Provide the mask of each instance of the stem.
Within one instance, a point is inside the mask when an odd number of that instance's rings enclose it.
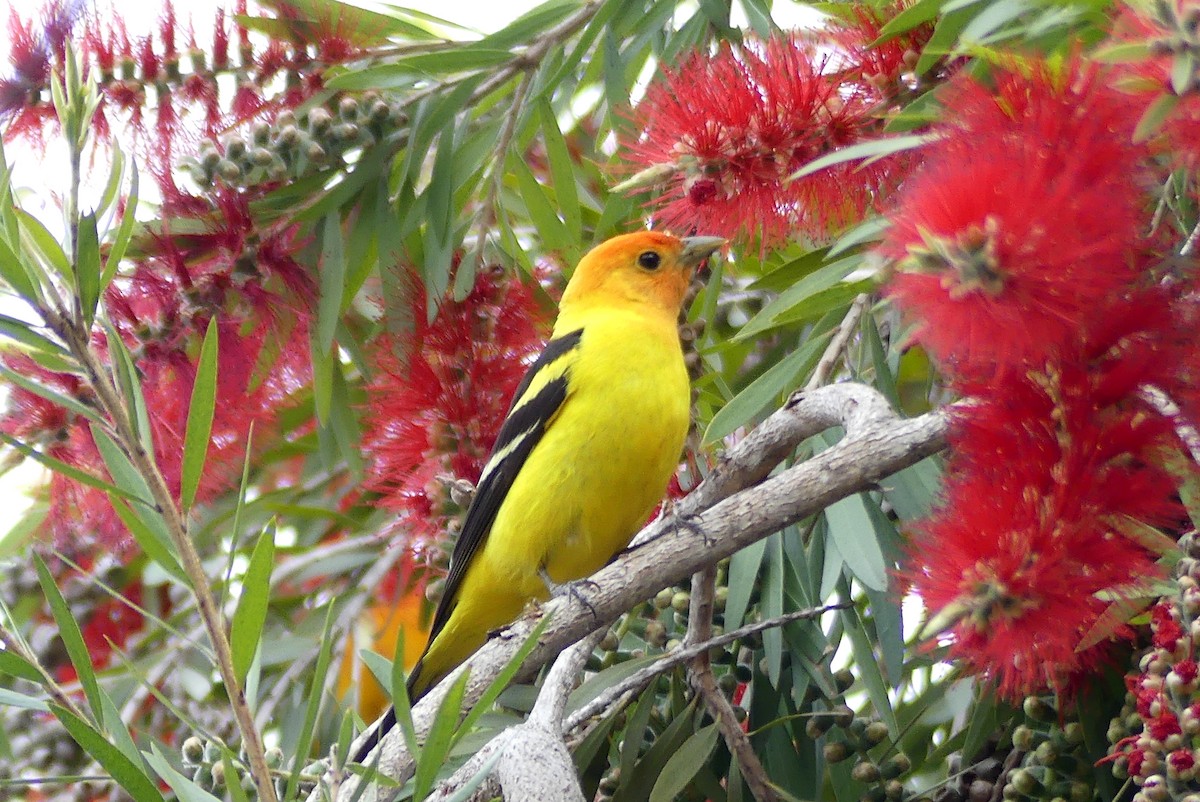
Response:
[[[152,455],[148,454],[129,417],[116,388],[90,347],[89,334],[77,320],[73,325],[53,316],[49,322],[80,363],[102,408],[113,423],[118,443],[149,488],[155,511],[162,515],[172,542],[178,554],[215,653],[217,665],[228,694],[258,792],[263,802],[276,802],[274,786],[265,758],[263,746],[242,688],[233,667],[231,650],[223,618],[210,588],[211,581],[188,534],[186,524],[171,492]]]
[[[696,655],[689,667],[689,682],[700,696],[716,722],[727,747],[738,763],[742,776],[757,802],[778,802],[779,797],[771,787],[769,778],[746,733],[743,729],[730,702],[721,691],[712,670],[710,652],[706,650]],[[715,607],[715,590],[717,571],[715,564],[710,564],[694,574],[692,579],[688,629],[686,640],[688,644],[705,642],[712,639],[712,619]]]

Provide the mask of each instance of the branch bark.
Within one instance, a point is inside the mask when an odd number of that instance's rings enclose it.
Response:
[[[944,408],[909,420],[898,417],[879,393],[864,385],[845,383],[800,392],[732,448],[695,490],[675,506],[672,518],[655,520],[638,535],[633,546],[571,593],[550,602],[538,613],[527,615],[484,645],[471,660],[465,703],[472,704],[526,639],[542,615],[553,616],[519,676],[530,676],[570,645],[599,627],[609,624],[634,605],[768,535],[817,512],[841,498],[869,488],[881,479],[943,449],[950,415]],[[837,444],[806,461],[766,478],[804,439],[838,425],[847,433]],[[411,772],[412,763],[396,730],[382,740],[379,767],[384,774],[401,778]],[[414,721],[419,734],[426,730],[457,670],[414,707]],[[339,799],[350,801],[357,791],[357,777],[344,784]]]

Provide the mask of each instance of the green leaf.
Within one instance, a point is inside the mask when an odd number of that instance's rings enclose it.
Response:
[[[876,713],[892,732],[900,731],[890,699],[887,685],[880,669],[880,661],[874,650],[865,625],[856,609],[851,608],[839,611],[844,622],[846,635],[850,640],[857,675],[863,682]],[[839,583],[839,591],[844,599],[851,598],[848,580],[843,577]]]
[[[110,475],[124,496],[137,500],[149,508],[154,510],[154,505],[150,491],[142,476],[118,446],[107,433],[96,424],[92,424],[90,428],[95,443]]]
[[[385,682],[381,680],[381,684],[390,688],[397,725],[400,729],[408,752],[410,756],[418,756],[418,744],[412,714],[412,706],[407,690],[407,679],[404,667],[404,652],[405,632],[402,627],[398,633],[396,645],[390,667],[389,680]]]
[[[872,520],[865,506],[864,494],[860,493],[842,499],[826,508],[825,513],[830,537],[837,547],[848,568],[863,585],[874,590],[882,591],[888,588],[887,567]]]
[[[800,376],[804,375],[812,369],[833,333],[831,329],[809,337],[800,348],[790,353],[758,377],[721,408],[713,417],[703,436],[703,444],[712,444],[723,438],[741,426],[752,423],[759,414],[779,401],[782,394],[796,387]]]
[[[0,376],[15,385],[24,389],[92,422],[103,422],[103,419],[96,410],[84,404],[73,397],[64,395],[6,367],[0,366]]]
[[[1178,95],[1162,94],[1149,104],[1136,125],[1133,135],[1133,142],[1138,143],[1143,142],[1155,135],[1179,103],[1181,99]]]
[[[649,802],[670,802],[683,792],[696,774],[706,766],[716,748],[719,732],[717,723],[713,723],[693,733],[673,755],[666,762],[649,796]]]
[[[136,766],[144,772],[145,765],[130,732],[122,719],[119,711],[110,696],[101,687],[100,692],[102,711],[103,730],[113,741],[115,746]]]
[[[727,630],[736,629],[743,624],[764,556],[767,543],[764,538],[734,553],[730,560],[728,571],[728,583],[729,593],[724,610],[724,625]]]
[[[919,148],[938,139],[935,135],[923,134],[921,135],[905,135],[886,137],[845,147],[827,154],[808,163],[788,177],[787,181],[794,181],[838,164],[864,159],[881,157]]]
[[[805,277],[769,303],[737,332],[733,341],[746,340],[770,329],[822,313],[852,299],[869,285],[869,281],[842,282],[845,278],[862,264],[862,256],[852,255],[831,263]]]
[[[113,509],[146,555],[154,562],[186,586],[190,586],[190,581],[180,565],[163,518],[151,509],[143,507],[143,514],[139,515],[133,508],[114,493],[109,492],[108,497]]]
[[[39,283],[35,278],[37,274],[13,248],[4,237],[0,236],[0,277],[19,295],[27,301],[36,302],[41,298]]]
[[[443,699],[432,723],[418,760],[413,781],[414,799],[424,799],[428,794],[438,773],[445,764],[455,733],[470,672],[469,667],[459,673]]]
[[[295,765],[304,766],[311,752],[316,729],[316,723],[322,702],[326,695],[325,688],[332,656],[333,641],[332,632],[335,604],[329,604],[322,632],[321,643],[313,673],[313,680],[307,694],[307,702],[303,722],[296,742]],[[294,800],[300,777],[300,772],[294,772],[289,776],[283,800]]]
[[[33,253],[39,257],[43,266],[51,270],[74,287],[73,276],[69,260],[61,245],[38,219],[21,208],[17,208],[16,213],[23,241]]]
[[[138,498],[135,494],[113,485],[88,473],[38,451],[16,440],[4,432],[0,432],[0,440],[16,450],[26,457],[33,459],[51,470],[64,475],[80,483],[103,491],[114,492],[126,498]]]
[[[108,287],[115,275],[130,243],[136,219],[136,213],[139,195],[139,174],[137,168],[136,161],[131,161],[131,168],[130,189],[123,214],[107,256],[100,280],[100,291],[103,292]]]
[[[185,512],[192,506],[202,477],[210,441],[216,398],[219,345],[217,320],[215,316],[209,320],[199,356],[186,424],[181,467],[181,508]]]
[[[193,781],[175,770],[156,744],[152,744],[152,752],[144,754],[147,762],[175,794],[179,802],[223,802],[219,798],[214,796],[202,788]],[[142,802],[142,798],[135,796],[136,802]]]
[[[340,218],[336,212],[332,212],[325,217],[321,237],[322,248],[320,266],[320,296],[318,302],[318,319],[316,333],[316,345],[322,352],[328,353],[332,350],[335,330],[341,314],[346,268]]]
[[[94,320],[100,292],[101,269],[97,223],[95,213],[91,212],[80,216],[77,234],[75,268],[80,307],[86,327],[90,328]]]
[[[102,710],[98,685],[87,646],[84,640],[78,623],[58,588],[52,575],[39,554],[34,553],[33,557],[36,571],[44,594],[48,602],[62,641],[77,675],[93,714],[99,718]]]
[[[1190,50],[1185,49],[1176,54],[1172,63],[1171,78],[1171,86],[1176,95],[1182,95],[1190,90],[1196,70],[1195,59]]]
[[[15,318],[0,314],[0,334],[29,347],[62,359],[68,359],[70,356],[68,352],[56,343],[35,332],[33,325]],[[0,239],[0,250],[3,246],[3,241]]]
[[[0,688],[0,707],[12,707],[42,712],[49,712],[49,706],[44,700],[21,693],[5,688]]]
[[[113,373],[120,388],[122,397],[129,406],[128,412],[142,446],[149,455],[155,453],[149,416],[141,386],[138,370],[129,351],[121,337],[111,325],[106,324],[105,328]]]
[[[455,48],[403,57],[363,69],[348,69],[336,72],[326,83],[330,89],[354,91],[409,88],[417,81],[431,75],[443,76],[455,73],[472,72],[490,69],[511,61],[514,57],[509,51],[473,46]]]
[[[880,30],[879,37],[869,46],[874,47],[900,34],[914,29],[919,26],[936,18],[940,12],[946,0],[919,0],[901,11],[889,20]]]
[[[163,798],[156,785],[136,764],[88,723],[65,708],[51,703],[50,709],[77,743],[111,775],[120,787],[138,802],[163,802]]]
[[[0,672],[15,677],[39,684],[43,683],[45,679],[35,666],[9,649],[2,649],[0,653]]]
[[[521,159],[512,160],[511,166],[531,220],[546,248],[550,250],[564,250],[571,247],[572,241],[566,225],[560,220],[558,211],[545,193],[544,189],[525,162]]]
[[[244,682],[259,644],[266,619],[270,600],[270,578],[274,562],[276,525],[273,519],[266,525],[254,549],[245,575],[242,579],[242,593],[232,620],[230,638],[234,670],[239,682]]]
[[[919,76],[925,74],[942,58],[952,53],[962,31],[975,15],[975,11],[969,7],[960,7],[953,10],[947,10],[936,23],[934,31],[924,48],[913,70]],[[967,6],[980,2],[980,0],[970,0]]]
[[[452,742],[456,743],[462,736],[469,733],[482,715],[491,710],[494,703],[516,675],[525,660],[537,645],[542,633],[550,622],[551,615],[544,615],[514,654],[505,665],[464,718]]]
[[[552,108],[548,102],[542,101],[538,106],[544,143],[550,167],[557,206],[561,210],[568,234],[574,243],[582,243],[582,225],[581,208],[576,183],[575,167],[566,140],[559,127]],[[574,261],[574,254],[567,254],[568,261]]]

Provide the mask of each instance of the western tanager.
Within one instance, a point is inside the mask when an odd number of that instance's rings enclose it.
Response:
[[[408,692],[413,702],[484,643],[489,632],[515,619],[529,600],[547,598],[557,585],[592,574],[625,547],[661,498],[678,463],[689,423],[690,390],[676,323],[694,268],[725,242],[717,237],[677,238],[661,232],[638,232],[609,239],[583,257],[564,291],[552,337],[519,386],[492,453],[483,470],[451,557],[444,593],[434,615],[428,645],[408,679]],[[357,759],[361,761],[396,720],[392,709],[361,749]]]

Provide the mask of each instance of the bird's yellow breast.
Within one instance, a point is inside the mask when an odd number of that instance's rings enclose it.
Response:
[[[580,345],[569,367],[567,399],[544,435],[531,452],[500,507],[487,539],[464,578],[456,608],[425,659],[432,664],[454,665],[475,650],[490,632],[515,618],[529,599],[547,597],[540,568],[557,584],[581,578],[600,568],[627,544],[659,502],[678,463],[689,424],[690,392],[675,321],[635,309],[589,310]],[[561,319],[555,333],[566,333],[571,323]],[[430,675],[440,673],[438,665],[430,665]]]

